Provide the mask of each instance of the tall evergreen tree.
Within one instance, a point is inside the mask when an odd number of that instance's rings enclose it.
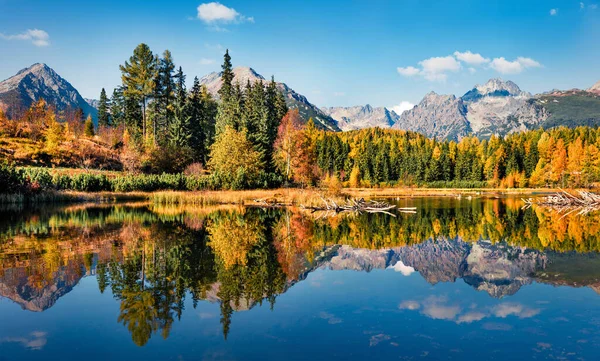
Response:
[[[241,113],[239,106],[241,98],[239,93],[233,83],[234,75],[230,56],[229,56],[228,49],[224,55],[224,60],[221,73],[222,85],[218,92],[220,99],[216,121],[216,133],[218,134],[224,130],[227,125],[228,125],[237,130],[239,128],[237,123],[242,119],[236,117],[242,114]]]
[[[201,126],[204,135],[203,154],[203,161],[205,165],[208,161],[211,147],[215,140],[216,134],[216,124],[217,108],[218,106],[216,101],[215,101],[205,85],[202,85],[200,93],[200,97],[202,102],[202,113]]]
[[[98,126],[108,126],[111,124],[109,110],[110,104],[106,92],[104,88],[102,88],[99,100],[98,111]]]
[[[124,88],[124,95],[133,99],[137,99],[141,102],[142,112],[142,117],[141,121],[142,129],[142,134],[144,138],[147,136],[146,125],[146,108],[148,99],[153,93],[155,83],[156,63],[155,58],[147,44],[142,43],[137,46],[129,60],[124,63],[124,65],[120,65],[120,69],[122,73],[122,80]]]
[[[230,56],[227,49],[224,55],[224,61],[222,65],[222,71],[221,75],[222,83],[222,87],[220,88],[218,93],[222,100],[227,100],[231,96],[233,88],[233,81],[234,77],[232,65]]]
[[[174,116],[169,128],[169,142],[171,146],[180,148],[189,147],[192,136],[190,124],[191,117],[188,113],[185,100],[177,99],[174,108]]]
[[[113,92],[110,103],[110,116],[111,122],[113,126],[119,125],[124,123],[125,101],[123,95],[122,87],[116,87]]]

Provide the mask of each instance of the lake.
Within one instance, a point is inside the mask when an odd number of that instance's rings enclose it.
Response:
[[[155,205],[145,203],[27,207],[0,208],[0,360],[398,360],[477,359],[520,360],[539,359],[598,360],[600,341],[600,219],[597,214],[559,214],[540,208],[522,209],[523,202],[517,198],[500,196],[487,198],[421,198],[393,200],[400,207],[417,207],[416,214],[347,214],[334,216],[295,209],[271,209],[234,206],[194,207]]]

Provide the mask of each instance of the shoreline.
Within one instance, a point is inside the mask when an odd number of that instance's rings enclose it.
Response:
[[[283,203],[293,205],[309,205],[322,204],[322,198],[331,198],[337,200],[344,200],[350,198],[363,198],[367,199],[384,198],[463,197],[494,197],[526,195],[545,195],[560,192],[559,188],[522,188],[518,189],[484,188],[406,188],[343,188],[334,193],[324,189],[280,188],[274,189],[203,191],[165,191],[143,192],[98,192],[58,191],[44,192],[32,195],[12,194],[0,194],[0,204],[4,205],[15,204],[70,203],[115,203],[137,201],[143,201],[158,204],[184,204],[201,205],[232,204],[248,206],[253,205],[259,205],[257,201],[267,203]]]

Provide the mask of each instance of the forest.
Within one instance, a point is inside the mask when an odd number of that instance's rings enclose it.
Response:
[[[339,188],[344,187],[386,187],[407,186],[468,188],[589,187],[600,181],[600,131],[591,127],[537,129],[481,140],[475,137],[466,137],[457,142],[433,139],[408,131],[373,128],[347,132],[332,132],[317,128],[311,118],[307,123],[300,118],[297,109],[287,109],[285,97],[274,81],[240,84],[234,81],[231,58],[226,51],[222,66],[222,85],[216,98],[195,77],[191,89],[186,89],[186,77],[181,66],[177,68],[169,50],[157,55],[144,43],[135,48],[131,57],[121,65],[122,83],[110,96],[102,89],[99,100],[97,125],[79,109],[57,112],[41,98],[21,115],[10,119],[0,111],[0,180],[5,191],[33,192],[45,189],[91,191],[134,191],[274,188],[282,186]],[[85,172],[56,172],[65,168]]]

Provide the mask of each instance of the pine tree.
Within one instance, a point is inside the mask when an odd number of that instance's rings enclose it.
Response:
[[[192,88],[190,92],[189,99],[190,131],[191,131],[190,146],[192,148],[194,160],[204,162],[205,146],[206,141],[203,126],[203,107],[201,95],[202,89],[200,85],[198,77],[195,77]]]
[[[182,148],[190,146],[190,142],[192,135],[190,127],[191,116],[188,113],[185,100],[177,99],[176,104],[175,102],[174,116],[169,128],[169,142],[171,146]]]
[[[124,106],[125,101],[123,95],[122,88],[119,87],[114,89],[111,99],[110,104],[110,113],[111,125],[116,126],[124,123],[124,110],[125,104]]]
[[[111,125],[109,110],[110,104],[104,88],[102,88],[99,100],[98,111],[98,122],[99,126],[107,127],[107,126]]]
[[[164,50],[162,58],[157,58],[157,71],[155,75],[153,96],[154,100],[154,110],[153,125],[156,143],[163,144],[166,140],[165,133],[169,128],[170,121],[173,116],[173,104],[175,100],[175,79],[173,74],[175,67],[170,50]]]
[[[154,57],[148,45],[142,43],[137,46],[129,60],[124,63],[124,65],[120,65],[120,69],[122,73],[122,80],[124,88],[124,95],[140,101],[142,109],[142,134],[145,139],[147,135],[146,126],[146,107],[148,98],[153,94],[155,83],[155,76],[157,65]]]
[[[204,164],[208,163],[209,155],[209,151],[212,144],[215,142],[216,130],[217,103],[207,89],[205,85],[202,85],[200,95],[202,103],[202,115],[201,126],[204,134],[203,157]]]
[[[243,96],[239,88],[239,84],[234,85],[233,83],[234,75],[232,67],[231,58],[227,50],[224,56],[224,61],[222,65],[222,71],[221,75],[222,85],[218,93],[220,97],[220,101],[218,107],[216,122],[216,131],[217,135],[224,130],[225,126],[230,126],[238,131],[242,113],[239,105],[243,103]]]
[[[222,86],[219,90],[219,95],[223,101],[228,100],[231,95],[233,88],[233,80],[234,76],[232,67],[231,58],[229,54],[227,49],[224,55],[224,61],[222,67],[221,80],[222,78]]]

